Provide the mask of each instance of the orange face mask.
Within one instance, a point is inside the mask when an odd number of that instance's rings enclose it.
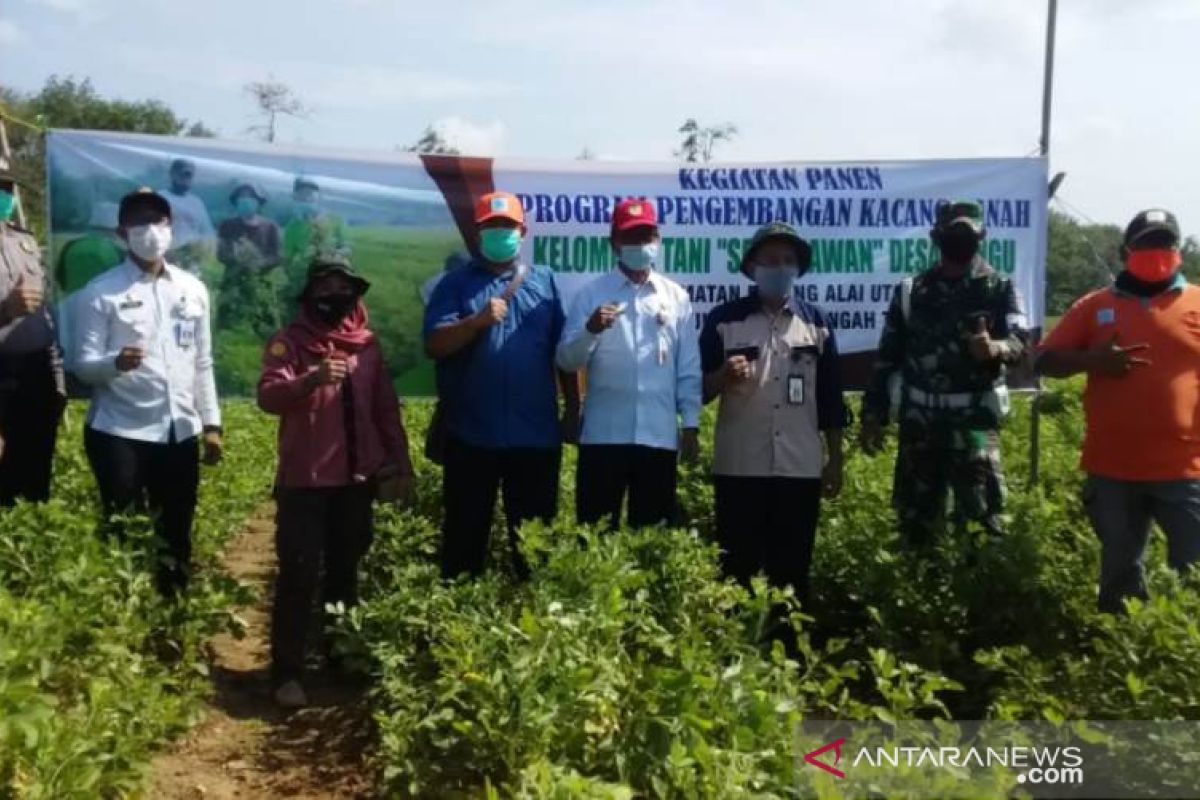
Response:
[[[1129,272],[1136,278],[1146,283],[1161,283],[1172,277],[1182,263],[1181,254],[1176,248],[1157,248],[1151,249],[1130,251],[1127,258],[1126,266]]]

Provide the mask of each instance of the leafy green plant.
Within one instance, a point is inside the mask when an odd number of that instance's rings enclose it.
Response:
[[[140,786],[144,764],[163,742],[193,723],[209,686],[202,644],[217,630],[240,630],[233,609],[247,600],[245,591],[215,567],[215,554],[265,496],[271,480],[270,432],[265,419],[245,403],[227,405],[227,463],[205,473],[197,515],[196,542],[198,571],[193,588],[179,604],[168,604],[152,588],[152,540],[148,519],[132,527],[129,540],[121,546],[96,535],[98,512],[80,441],[81,408],[71,407],[61,437],[53,499],[45,505],[22,504],[0,513],[0,797],[47,798],[88,798],[129,794]]]

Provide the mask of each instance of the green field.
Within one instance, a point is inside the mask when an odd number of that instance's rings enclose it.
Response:
[[[1042,480],[1035,488],[1025,478],[1030,400],[1020,396],[1002,439],[1010,486],[1007,533],[997,539],[976,528],[944,536],[930,552],[912,553],[899,546],[889,500],[895,445],[873,458],[849,446],[844,494],[824,507],[812,569],[812,600],[801,609],[792,598],[759,584],[752,592],[720,578],[712,536],[713,489],[706,467],[682,470],[679,495],[689,526],[601,535],[573,524],[574,449],[565,452],[559,517],[552,526],[526,526],[523,545],[536,566],[530,583],[510,579],[500,536],[495,537],[492,569],[479,581],[442,582],[435,565],[442,500],[440,471],[414,449],[419,501],[405,511],[381,509],[375,543],[364,564],[364,605],[334,620],[337,652],[362,671],[369,687],[371,777],[382,796],[586,798],[1007,797],[1019,789],[1014,771],[996,767],[973,775],[901,769],[868,786],[853,773],[844,782],[803,764],[796,734],[802,722],[827,720],[943,720],[935,745],[956,741],[955,720],[1042,720],[1059,735],[1077,734],[1081,720],[1200,720],[1200,600],[1196,574],[1177,576],[1166,570],[1162,538],[1156,536],[1147,558],[1152,601],[1131,603],[1127,617],[1095,611],[1099,547],[1081,506],[1078,456],[1083,427],[1079,381],[1053,384],[1043,397]],[[149,758],[195,721],[208,685],[202,642],[215,631],[238,626],[233,612],[248,599],[217,566],[214,556],[270,493],[275,422],[244,402],[227,403],[228,461],[205,474],[198,520],[199,578],[185,605],[170,608],[153,594],[148,575],[146,527],[124,547],[94,537],[95,493],[80,447],[82,406],[72,406],[63,435],[52,503],[0,511],[0,798],[93,798],[136,794]],[[1120,797],[1166,780],[1183,789],[1200,785],[1200,761],[1191,726],[1181,738],[1098,739],[1088,775],[1103,774]],[[419,443],[433,405],[415,401],[406,412],[411,440]],[[783,603],[798,633],[785,643],[770,611]],[[702,464],[711,463],[712,408],[702,423]]]
[[[442,269],[448,255],[464,248],[457,231],[374,227],[350,227],[348,233],[353,265],[373,284],[366,299],[372,328],[379,337],[391,374],[395,377],[397,389],[403,396],[431,396],[433,392],[433,370],[422,351],[421,332],[423,313],[419,290],[423,283]],[[219,388],[224,396],[252,395],[258,377],[264,341],[247,330],[217,330],[215,338]],[[205,278],[214,287],[219,285],[219,265],[213,265]]]
[[[398,391],[404,396],[432,396],[434,392],[432,364],[423,356],[421,336],[423,309],[418,290],[430,277],[441,271],[448,255],[465,249],[457,230],[387,227],[351,227],[347,229],[353,265],[373,284],[367,299],[372,328],[378,336]],[[260,368],[265,341],[247,328],[217,329],[214,336],[218,386],[222,396],[248,396],[253,394]],[[202,275],[212,294],[214,310],[219,302],[220,288],[224,267],[214,259],[203,264]],[[51,263],[55,263],[63,245],[79,234],[60,232],[52,240]],[[283,283],[280,267],[269,276],[276,288]]]

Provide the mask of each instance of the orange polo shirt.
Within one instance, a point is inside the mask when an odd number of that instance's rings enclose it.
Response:
[[[1076,302],[1042,344],[1041,350],[1085,350],[1107,341],[1116,333],[1118,347],[1147,343],[1149,348],[1134,354],[1153,362],[1148,366],[1136,366],[1124,377],[1088,375],[1084,399],[1086,434],[1081,461],[1082,468],[1089,473],[1120,480],[1175,480],[1200,478],[1200,288],[1188,284],[1181,274],[1172,288],[1152,298],[1136,297],[1112,288],[1092,292]]]

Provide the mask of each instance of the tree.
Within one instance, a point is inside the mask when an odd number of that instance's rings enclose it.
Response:
[[[1108,285],[1120,268],[1119,253],[1122,231],[1115,225],[1086,225],[1059,211],[1051,210],[1049,214],[1046,277],[1046,313],[1055,316],[1061,315],[1075,299],[1092,290]]]
[[[37,94],[28,95],[0,85],[0,103],[10,115],[44,128],[70,128],[172,135],[212,135],[211,131],[200,122],[189,123],[161,101],[152,99],[135,101],[115,100],[100,97],[89,80],[70,77],[51,76]],[[13,155],[12,168],[24,187],[22,197],[28,224],[40,237],[45,231],[45,139],[43,130],[11,123],[7,128]]]
[[[260,135],[268,142],[275,142],[278,118],[283,115],[299,119],[307,117],[312,113],[291,87],[269,75],[267,80],[252,82],[245,85],[244,90],[253,100],[264,121],[248,128],[248,132]]]
[[[423,154],[446,155],[458,155],[460,151],[449,143],[442,128],[436,125],[428,125],[420,138],[414,144],[404,148],[405,151]]]
[[[693,118],[689,118],[677,131],[684,136],[680,146],[673,154],[687,163],[703,162],[707,163],[712,160],[715,147],[720,142],[732,140],[738,133],[737,127],[731,123],[723,123],[715,126],[703,127]]]

